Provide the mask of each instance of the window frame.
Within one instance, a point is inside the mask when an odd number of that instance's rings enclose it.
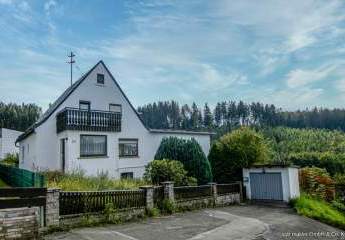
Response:
[[[97,80],[96,78],[97,84],[101,84],[104,85],[105,81],[105,75],[101,73],[97,73],[97,77],[96,75]],[[99,82],[100,78],[99,80],[99,76],[102,76],[103,77],[101,82]]]
[[[91,109],[91,102],[89,101],[83,100],[79,100],[79,110],[83,110],[86,111],[86,109],[82,109],[81,107],[81,103],[82,104],[88,105],[88,107],[87,111],[90,111]]]
[[[108,142],[107,135],[103,135],[89,134],[80,134],[79,153],[80,158],[91,157],[107,157],[108,155],[108,145],[107,147]],[[86,137],[105,137],[105,153],[103,154],[82,154],[81,149],[81,138],[85,136]]]
[[[109,104],[108,108],[109,112],[118,113],[122,114],[122,105],[120,104],[109,103]],[[120,107],[120,112],[111,111],[110,108],[111,106],[115,106]]]
[[[120,179],[134,179],[134,172],[121,172],[120,175]],[[126,177],[122,176],[126,174]],[[130,175],[130,177],[127,176]]]
[[[135,138],[120,138],[118,141],[118,147],[119,151],[118,152],[119,158],[135,158],[139,157],[139,139]],[[135,141],[136,143],[136,155],[123,155],[121,154],[120,145],[125,143],[121,143],[121,141]]]

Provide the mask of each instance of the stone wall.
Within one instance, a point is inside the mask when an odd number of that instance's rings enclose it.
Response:
[[[107,223],[106,216],[102,213],[91,213],[89,214],[81,214],[62,216],[60,218],[60,226],[65,227],[71,227],[88,226],[88,224],[92,225],[96,225],[100,223]],[[136,219],[143,218],[145,215],[145,211],[144,207],[139,209],[128,209],[114,213],[114,217],[115,215],[117,219],[118,217],[119,222],[127,222]]]
[[[39,226],[38,221],[39,217],[38,214],[39,210],[36,206],[32,208],[20,208],[4,209],[0,210],[0,238],[5,240],[10,239],[38,239],[38,230]]]
[[[225,206],[233,204],[237,204],[240,203],[241,199],[241,197],[239,193],[236,193],[234,194],[218,195],[216,199],[216,206]]]

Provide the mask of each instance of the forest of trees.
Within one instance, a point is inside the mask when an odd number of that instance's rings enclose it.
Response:
[[[168,128],[177,129],[200,130],[217,130],[217,132],[225,132],[239,125],[276,126],[286,126],[296,128],[323,128],[330,129],[345,130],[345,109],[328,109],[318,108],[308,109],[301,111],[285,111],[273,105],[263,104],[258,102],[254,102],[249,104],[242,101],[218,102],[212,110],[207,103],[201,108],[194,103],[191,105],[185,104],[181,106],[175,101],[165,101],[145,105],[137,109],[146,125],[151,128]]]
[[[345,109],[334,109],[318,108],[308,109],[301,111],[284,111],[276,106],[254,102],[249,104],[242,101],[237,102],[233,101],[225,102],[218,102],[213,109],[206,103],[202,108],[194,103],[191,105],[185,104],[181,106],[175,101],[165,101],[145,105],[137,108],[145,124],[150,128],[165,129],[169,128],[174,129],[199,130],[214,130],[221,135],[240,125],[271,126],[285,126],[295,128],[318,128],[333,129],[345,131]],[[41,108],[35,104],[20,104],[0,102],[0,127],[8,128],[23,131],[35,122],[42,113]]]
[[[7,128],[16,130],[20,131],[24,131],[38,119],[41,114],[41,108],[39,107],[35,104],[19,104],[11,103],[5,104],[7,103],[0,102],[0,128]]]

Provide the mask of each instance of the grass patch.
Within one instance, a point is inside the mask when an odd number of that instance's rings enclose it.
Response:
[[[112,190],[118,190],[137,189],[141,186],[150,184],[146,181],[137,179],[123,179],[117,180],[109,178],[107,173],[101,173],[96,176],[87,176],[82,172],[80,171],[69,174],[63,174],[59,172],[46,172],[42,173],[46,176],[47,184],[47,188],[59,188],[65,191],[89,191]]]
[[[343,229],[345,229],[345,215],[339,211],[330,204],[324,201],[313,198],[307,195],[303,194],[301,197],[292,201],[292,204],[299,214],[307,217],[312,218],[333,226]]]

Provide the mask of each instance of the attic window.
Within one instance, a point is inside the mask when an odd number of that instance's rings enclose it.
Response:
[[[104,84],[104,74],[97,74],[97,83],[100,84]]]

